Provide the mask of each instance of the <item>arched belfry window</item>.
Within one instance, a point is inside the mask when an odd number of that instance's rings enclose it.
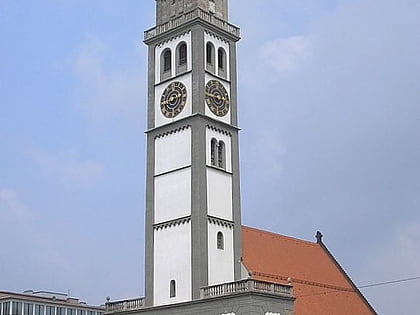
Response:
[[[223,48],[219,48],[218,51],[218,72],[219,76],[226,78],[226,72],[227,74],[226,65],[226,53],[224,49]]]
[[[185,42],[181,42],[177,47],[176,58],[176,72],[177,74],[181,72],[187,71],[187,65],[188,61],[187,56],[187,45]]]
[[[170,49],[168,48],[164,50],[161,55],[161,80],[163,80],[170,77],[171,75],[171,71],[172,67],[171,62],[172,64],[172,54]]]
[[[224,250],[224,237],[223,233],[219,231],[217,234],[217,249]]]
[[[171,280],[170,283],[170,298],[176,297],[176,282],[175,280]]]
[[[211,145],[210,151],[211,157],[211,164],[212,166],[216,166],[217,152],[217,140],[213,138],[212,137],[210,147]]]
[[[206,69],[209,71],[214,72],[215,70],[215,55],[214,50],[215,50],[214,46],[211,42],[207,42],[206,47]]]
[[[218,167],[221,168],[225,169],[225,161],[226,159],[225,154],[226,156],[225,149],[225,145],[223,141],[220,141],[218,144]]]

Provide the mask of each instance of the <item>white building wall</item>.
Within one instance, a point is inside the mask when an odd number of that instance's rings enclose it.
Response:
[[[191,214],[191,168],[180,169],[180,170],[155,177],[155,196],[154,200],[155,204],[155,223],[163,222],[177,218],[184,217]]]
[[[187,301],[191,300],[191,229],[190,222],[159,229],[154,231],[154,306]],[[176,297],[170,298],[170,280],[176,280]]]
[[[227,41],[223,40],[211,33],[207,32],[205,32],[204,51],[206,51],[206,48],[207,42],[211,42],[214,45],[215,49],[215,69],[217,74],[218,66],[218,62],[217,53],[219,48],[223,48],[225,50],[226,54],[226,67],[227,75],[226,77],[227,81],[230,81],[230,71],[227,70],[230,69],[230,59],[229,57],[230,53],[230,49],[229,44]]]
[[[232,220],[232,175],[212,168],[207,167],[207,197],[208,213],[209,215],[228,220]]]
[[[209,285],[212,285],[234,281],[234,257],[233,234],[233,228],[228,227],[208,222],[208,227],[208,263]],[[224,249],[222,250],[217,248],[217,234],[219,231],[223,233],[224,237]]]
[[[176,48],[180,42],[186,42],[187,46],[187,71],[190,71],[192,67],[191,48],[191,32],[188,32],[169,41],[167,41],[155,47],[155,73],[156,75],[155,80],[155,84],[158,84],[161,80],[160,76],[161,72],[160,69],[161,55],[164,50],[168,48],[171,49],[171,55],[172,59],[171,64],[172,64],[171,71],[171,77],[175,77],[176,67]]]
[[[225,143],[226,149],[226,171],[228,172],[232,172],[232,164],[231,143],[231,136],[227,135],[223,133],[207,127],[206,130],[206,163],[209,167],[211,164],[211,139],[215,139],[218,141],[222,141]]]
[[[188,127],[170,134],[159,137],[155,139],[155,175],[178,169],[187,166],[191,165],[191,128]]]

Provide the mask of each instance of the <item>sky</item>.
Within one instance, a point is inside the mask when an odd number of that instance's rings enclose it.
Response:
[[[358,286],[420,276],[420,39],[420,3],[416,0],[230,0],[230,22],[241,27],[241,40],[238,45],[238,74],[242,224],[312,241],[317,230],[324,234],[323,241]],[[142,296],[144,292],[144,222],[147,49],[142,42],[143,31],[154,26],[154,0],[50,0],[28,1],[0,0],[0,232],[0,290],[20,292],[27,289],[67,292],[92,304],[102,304],[108,295],[113,300]],[[361,289],[379,315],[412,314],[420,312],[420,280]]]

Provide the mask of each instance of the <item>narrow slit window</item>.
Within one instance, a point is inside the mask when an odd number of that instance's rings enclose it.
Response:
[[[216,154],[217,140],[213,138],[211,141],[211,146],[210,144],[211,148],[210,150],[211,152],[211,164],[212,166],[216,166]]]
[[[208,64],[212,64],[214,63],[213,60],[213,55],[214,55],[213,51],[214,49],[212,43],[208,42],[206,46],[206,60]]]
[[[218,167],[221,168],[225,168],[225,145],[223,141],[220,141],[218,145]]]
[[[170,298],[172,298],[176,297],[176,282],[175,280],[171,280],[170,283]]]
[[[224,250],[224,238],[223,233],[219,231],[217,234],[217,249]]]
[[[181,66],[187,64],[187,47],[186,43],[182,43],[179,47],[179,60],[178,65]]]
[[[225,68],[225,53],[223,49],[221,48],[219,48],[218,51],[218,68],[224,70]]]
[[[171,51],[169,49],[164,52],[163,61],[163,71],[165,72],[169,72],[171,69]]]

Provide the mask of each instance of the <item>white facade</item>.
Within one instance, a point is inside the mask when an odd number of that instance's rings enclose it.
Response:
[[[188,127],[169,134],[160,136],[155,139],[155,175],[157,175],[191,165],[191,128]]]
[[[215,223],[209,222],[208,227],[208,263],[209,285],[212,285],[234,281],[234,267],[233,244],[233,228]],[[217,237],[219,232],[221,232],[223,236],[223,249],[218,248]]]
[[[171,50],[171,58],[172,56],[171,64],[172,64],[170,77],[174,77],[176,74],[176,49],[180,43],[185,42],[187,45],[187,71],[191,70],[192,63],[191,54],[191,32],[187,32],[187,33],[172,39],[164,42],[157,46],[155,50],[155,85],[162,81],[161,76],[161,56],[164,50],[169,49]]]
[[[217,52],[219,48],[223,48],[226,54],[226,69],[230,69],[230,60],[229,56],[230,54],[229,43],[225,40],[224,40],[210,32],[205,32],[204,38],[204,42],[206,46],[208,42],[212,43],[215,49],[216,58],[215,59],[215,74],[220,77],[224,77],[222,75],[218,75],[219,64],[218,63]],[[226,80],[229,81],[230,79],[230,71],[226,71]]]
[[[232,175],[216,169],[212,168],[207,168],[207,199],[208,213],[209,215],[228,220],[232,220]]]
[[[191,168],[187,168],[155,177],[155,224],[190,215],[191,211]]]
[[[213,128],[207,127],[206,130],[206,144],[207,142],[206,151],[206,164],[211,167],[211,140],[216,139],[219,143],[219,141],[223,141],[225,145],[226,151],[226,160],[225,169],[226,171],[231,173],[232,171],[232,167],[231,136],[223,132],[221,132]]]
[[[155,306],[187,301],[191,300],[191,228],[190,221],[178,224],[155,229],[154,234],[154,304]],[[176,286],[176,293],[175,297],[170,297],[170,284],[171,280],[175,280]]]

